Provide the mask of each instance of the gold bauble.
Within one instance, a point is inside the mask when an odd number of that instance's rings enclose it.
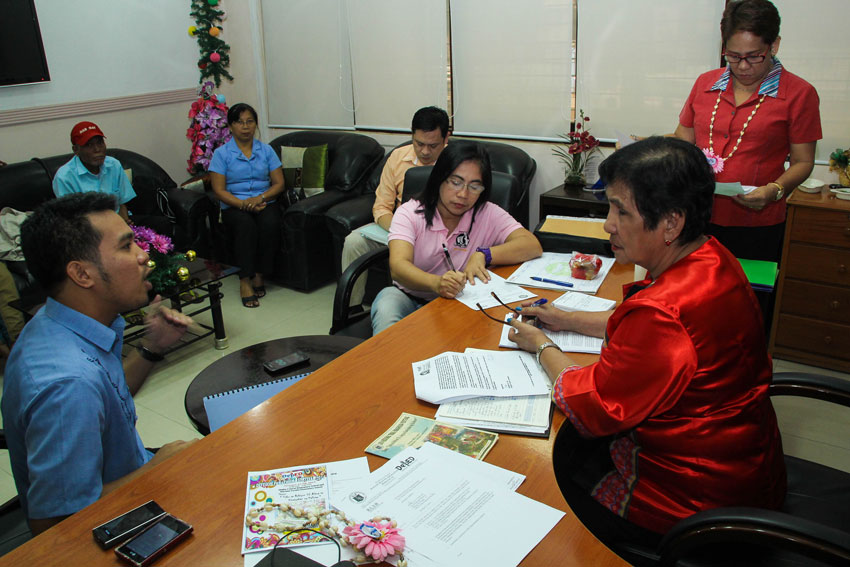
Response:
[[[185,281],[189,279],[190,273],[187,267],[181,267],[177,269],[176,273],[180,281]]]
[[[149,259],[146,264],[148,268],[149,268],[152,270],[156,268],[156,263],[154,260],[150,259]]]
[[[187,250],[184,255],[187,261],[191,262],[195,260],[197,256],[196,252],[193,250]]]

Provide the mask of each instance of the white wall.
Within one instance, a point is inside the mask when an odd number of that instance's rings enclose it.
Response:
[[[0,127],[0,160],[10,163],[71,152],[69,136],[72,125],[82,120],[93,120],[105,131],[108,146],[135,151],[157,162],[178,184],[186,179],[190,143],[185,137],[190,101],[108,112],[88,112],[82,115],[9,125]],[[126,42],[126,36],[141,37],[153,47],[160,44],[172,44],[176,33],[182,36],[179,42],[183,50],[191,52],[190,64],[185,66],[185,81],[179,85],[171,82],[166,87],[196,87],[200,75],[195,64],[198,53],[197,43],[185,31],[193,22],[189,15],[189,3],[172,0],[158,0],[152,4],[163,2],[182,5],[176,16],[182,19],[178,30],[173,25],[135,26],[133,22],[148,16],[152,8],[144,3],[120,2],[121,29],[110,28],[110,33],[100,33],[100,24],[94,22],[91,39],[79,39],[79,27],[67,22],[62,26],[50,26],[52,11],[72,4],[58,0],[37,0],[36,4],[42,28],[46,50],[49,44],[73,51],[82,43],[90,42],[103,52],[121,48]],[[223,82],[218,92],[226,95],[228,104],[244,101],[255,105],[259,103],[251,13],[245,1],[224,0],[221,4],[227,15],[222,37],[231,47],[231,73],[234,77],[233,83]],[[73,91],[75,83],[83,78],[103,86],[104,97],[135,93],[131,90],[117,93],[106,88],[111,82],[134,69],[131,65],[119,72],[100,67],[93,67],[83,55],[87,49],[79,49],[78,57],[64,55],[49,62],[53,83],[50,87],[53,92],[51,101],[56,104],[82,100],[71,92],[62,96],[62,89]],[[19,91],[37,87],[10,87],[0,90],[0,112],[13,108],[28,109],[20,103]],[[79,15],[105,0],[80,0],[72,5]],[[93,91],[86,91],[86,100],[91,100]],[[63,61],[63,67],[57,67],[53,61]],[[45,101],[37,100],[37,106],[41,107]],[[155,78],[150,78],[148,84],[155,84]]]

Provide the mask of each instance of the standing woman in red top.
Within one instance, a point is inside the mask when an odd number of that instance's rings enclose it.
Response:
[[[813,86],[784,68],[776,56],[780,43],[780,16],[774,5],[767,0],[741,0],[728,3],[720,23],[726,68],[706,72],[697,79],[680,114],[675,136],[695,144],[705,152],[714,167],[717,182],[739,182],[743,185],[757,187],[751,193],[734,197],[715,196],[709,231],[738,258],[779,261],[786,214],[785,198],[793,189],[807,178],[813,169],[816,141],[822,137],[819,110],[819,98]],[[790,154],[790,167],[785,170],[785,161]]]

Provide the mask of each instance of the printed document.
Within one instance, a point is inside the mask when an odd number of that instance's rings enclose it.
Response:
[[[548,394],[551,384],[545,373],[528,353],[520,352],[475,350],[477,351],[464,353],[446,352],[432,358],[412,363],[415,390],[417,399],[436,404],[481,396],[495,396],[500,397]]]
[[[396,520],[406,540],[405,555],[411,567],[486,565],[490,567],[515,567],[563,517],[563,512],[514,492],[516,479],[513,473],[426,442],[420,449],[406,449],[370,475],[367,481],[339,507],[351,518],[387,516]],[[503,533],[506,537],[493,537]]]
[[[593,337],[570,331],[557,331],[545,330],[546,335],[564,352],[600,354],[603,342],[602,338]],[[513,328],[504,324],[500,338],[499,346],[505,348],[519,348],[518,345],[509,338],[509,333]],[[505,319],[512,316],[508,314]]]
[[[476,278],[474,286],[467,282],[461,293],[457,295],[456,299],[471,309],[477,310],[477,302],[485,309],[501,305],[490,293],[494,291],[501,301],[507,304],[536,297],[536,294],[517,286],[508,284],[503,277],[488,271],[491,278],[490,282],[484,283]]]
[[[596,277],[591,280],[572,278],[569,263],[573,254],[545,252],[539,257],[525,262],[510,275],[506,281],[513,284],[523,285],[532,287],[564,291],[569,290],[593,294],[597,293],[607,275],[614,263],[614,258],[600,256],[602,265]],[[572,287],[532,280],[532,276],[572,283]]]
[[[550,395],[512,397],[492,397],[476,398],[441,404],[438,409],[435,416],[437,420],[464,424],[473,422],[484,428],[491,427],[514,430],[514,426],[529,427],[535,431],[548,429],[550,421]],[[524,432],[521,428],[515,432]]]

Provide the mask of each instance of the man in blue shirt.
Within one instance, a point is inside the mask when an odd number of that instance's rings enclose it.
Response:
[[[126,203],[133,199],[136,195],[120,162],[116,159],[106,155],[105,135],[97,125],[91,122],[84,121],[77,124],[72,128],[71,135],[72,150],[76,156],[58,170],[53,181],[53,192],[58,197],[69,194],[93,191],[114,195],[118,205],[116,212],[129,224],[129,218]]]
[[[132,395],[141,387],[161,353],[181,337],[192,320],[187,316],[159,305],[157,296],[146,319],[146,333],[139,347],[122,360],[124,320],[119,313],[138,308],[148,302],[148,255],[139,248],[128,225],[114,212],[114,197],[89,191],[47,201],[21,227],[22,247],[30,272],[48,293],[48,301],[25,327],[12,350],[5,372],[1,407],[12,470],[19,496],[34,534],[44,530],[188,445],[179,441],[164,445],[155,455],[145,449],[135,427],[137,417]]]

